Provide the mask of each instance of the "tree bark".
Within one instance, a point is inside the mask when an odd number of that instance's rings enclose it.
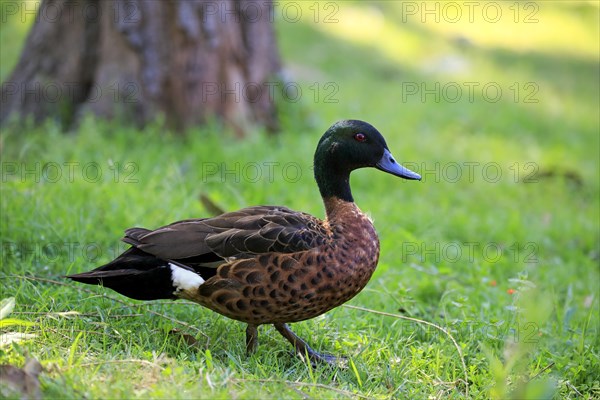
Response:
[[[162,114],[170,125],[180,129],[203,123],[212,118],[221,119],[242,135],[249,124],[265,125],[269,131],[277,131],[278,123],[271,89],[280,69],[280,64],[273,26],[273,5],[267,1],[239,0],[212,1],[188,0],[43,0],[17,66],[7,81],[2,84],[0,122],[6,121],[14,114],[21,116],[32,115],[37,122],[52,116],[70,124],[82,113],[88,111],[103,117],[125,117],[143,125]]]

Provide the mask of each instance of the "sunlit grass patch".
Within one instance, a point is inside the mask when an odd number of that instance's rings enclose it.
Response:
[[[291,79],[305,90],[300,102],[280,104],[284,131],[275,139],[255,132],[241,141],[215,124],[178,135],[157,122],[143,129],[84,116],[78,128],[66,133],[53,123],[2,128],[1,215],[2,247],[0,281],[2,296],[16,298],[11,317],[34,324],[10,329],[37,337],[0,350],[0,363],[22,366],[27,356],[36,357],[46,369],[40,378],[44,397],[93,398],[391,398],[464,398],[467,389],[461,359],[447,334],[421,323],[343,307],[292,327],[318,350],[349,356],[353,365],[347,370],[310,367],[294,357],[288,344],[270,327],[262,327],[258,353],[246,357],[243,325],[186,302],[136,302],[99,288],[83,288],[66,282],[61,276],[99,266],[127,248],[119,240],[124,229],[133,226],[157,227],[175,220],[209,215],[199,198],[204,194],[225,211],[258,204],[277,204],[323,216],[322,205],[313,179],[312,158],[317,139],[334,120],[357,117],[371,122],[384,134],[395,156],[422,174],[423,182],[406,182],[365,169],[352,175],[352,189],[358,205],[372,217],[381,239],[380,264],[368,286],[350,305],[426,321],[443,328],[456,340],[465,361],[469,394],[474,398],[594,398],[600,395],[599,233],[598,75],[597,2],[498,2],[506,19],[496,22],[425,23],[401,8],[413,3],[305,2],[298,22],[291,22],[276,14],[280,48]],[[4,77],[18,54],[24,27],[12,21],[0,28],[2,36],[0,76]],[[514,24],[510,6],[530,12],[537,3],[537,24]],[[480,91],[489,82],[502,88],[502,96],[495,102]],[[450,84],[463,88],[462,96],[453,103]],[[531,102],[524,102],[531,82],[538,86]],[[478,83],[474,99],[468,98],[467,82]],[[334,10],[338,22],[326,23],[323,19]]]

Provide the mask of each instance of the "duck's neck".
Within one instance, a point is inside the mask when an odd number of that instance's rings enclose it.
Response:
[[[333,198],[337,198],[346,202],[354,202],[349,183],[350,171],[341,170],[334,165],[328,165],[327,161],[316,159],[315,162],[315,178],[323,199]]]
[[[330,224],[336,224],[342,222],[354,221],[355,218],[360,211],[354,202],[349,202],[336,197],[325,197],[323,200],[324,202],[327,219]]]

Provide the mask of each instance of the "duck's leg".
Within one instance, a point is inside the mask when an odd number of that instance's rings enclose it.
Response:
[[[251,354],[255,352],[257,348],[258,343],[257,339],[258,335],[257,325],[248,324],[247,326],[246,333],[246,345],[247,355]]]
[[[288,340],[295,348],[297,353],[302,357],[306,356],[307,354],[311,361],[316,362],[324,362],[332,365],[341,366],[345,365],[346,359],[342,357],[336,357],[331,355],[319,353],[315,351],[302,339],[291,331],[287,325],[283,323],[275,323],[274,325],[278,332]]]

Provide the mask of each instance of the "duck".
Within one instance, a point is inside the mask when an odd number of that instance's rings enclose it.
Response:
[[[291,330],[288,324],[312,319],[350,300],[366,286],[378,264],[380,248],[378,236],[371,220],[354,202],[349,182],[351,171],[370,167],[407,180],[421,180],[420,175],[401,165],[393,156],[382,134],[369,123],[358,120],[342,120],[333,124],[320,138],[314,156],[314,176],[324,205],[326,218],[322,219],[281,206],[252,206],[213,217],[178,221],[154,230],[136,227],[127,229],[122,240],[131,246],[114,260],[89,272],[67,275],[71,280],[86,284],[101,285],[135,300],[186,299],[232,319],[246,324],[246,350],[249,355],[257,350],[258,343],[258,326],[271,324],[292,345],[299,356],[315,363],[339,364],[343,358],[317,352]]]

